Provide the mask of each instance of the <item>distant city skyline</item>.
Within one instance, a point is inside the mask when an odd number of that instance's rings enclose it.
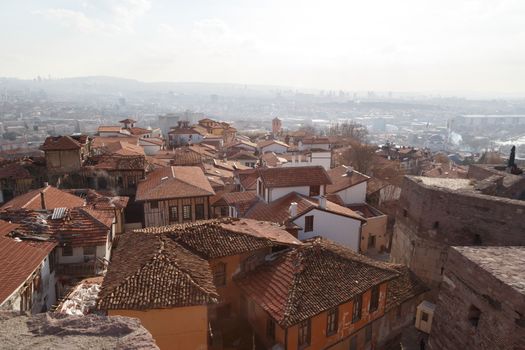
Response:
[[[273,85],[335,90],[388,91],[462,93],[490,95],[511,94],[525,96],[525,30],[522,24],[525,14],[525,2],[517,0],[493,1],[460,1],[446,0],[390,2],[386,0],[364,1],[348,1],[270,0],[261,2],[232,0],[221,1],[201,0],[179,3],[167,0],[91,0],[81,1],[51,0],[47,1],[27,0],[0,3],[0,31],[3,45],[0,54],[0,76],[29,79],[39,76],[59,78],[82,76],[112,76],[147,81],[174,81]]]

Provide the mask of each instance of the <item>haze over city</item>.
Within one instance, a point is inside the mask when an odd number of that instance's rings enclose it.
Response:
[[[5,1],[0,4],[0,30],[2,37],[0,76],[31,79],[37,76],[58,78],[84,76],[111,76],[149,81],[199,82],[253,84],[339,90],[440,93],[446,95],[523,97],[525,92],[525,32],[522,25],[525,14],[525,3],[519,0],[497,1],[410,1],[394,2],[385,0],[365,1],[234,1],[205,1],[179,2],[163,0],[29,1]]]

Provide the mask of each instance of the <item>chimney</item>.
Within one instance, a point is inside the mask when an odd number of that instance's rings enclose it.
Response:
[[[326,209],[326,197],[324,196],[320,196],[319,199],[319,208],[322,209]]]
[[[49,183],[48,182],[44,182],[44,187],[48,187],[49,185]]]
[[[297,216],[297,212],[298,204],[296,202],[292,202],[290,205],[289,209],[290,217],[294,217]]]
[[[44,190],[40,192],[40,197],[41,205],[42,209],[46,209],[45,198]]]
[[[347,176],[351,176],[353,172],[353,167],[351,166],[346,166],[346,172]]]

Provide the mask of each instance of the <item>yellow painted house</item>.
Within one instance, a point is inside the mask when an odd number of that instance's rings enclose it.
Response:
[[[384,315],[387,297],[387,286],[390,281],[400,277],[398,271],[385,263],[369,259],[329,240],[318,237],[305,241],[304,245],[276,254],[272,259],[248,274],[235,279],[242,292],[245,313],[244,317],[249,321],[259,340],[264,344],[264,348],[269,349],[275,346],[289,350],[310,349],[374,349],[378,335],[373,332],[372,324]]]
[[[208,305],[218,302],[218,297],[210,267],[207,261],[192,253],[167,235],[159,234],[129,233],[120,236],[114,250],[112,260],[103,282],[98,305],[99,309],[107,311],[108,315],[117,315],[139,318],[142,324],[152,335],[161,350],[176,349],[203,350],[208,348],[208,332],[209,326]]]

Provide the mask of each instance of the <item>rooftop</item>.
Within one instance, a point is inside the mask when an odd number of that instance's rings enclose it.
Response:
[[[369,180],[370,177],[359,172],[347,166],[341,165],[341,166],[328,170],[328,174],[333,184],[327,186],[327,193],[335,193]]]
[[[0,285],[0,305],[27,280],[35,270],[41,266],[42,262],[55,247],[57,242],[47,242],[29,241],[8,237],[7,235],[18,228],[20,225],[9,223],[0,219],[0,274],[2,282]]]
[[[99,308],[104,310],[119,309],[146,309],[165,308],[204,305],[217,302],[218,295],[213,282],[213,277],[208,262],[189,251],[169,236],[160,234],[128,233],[120,236],[113,251],[113,256],[99,293]]]
[[[146,179],[139,182],[136,195],[136,201],[157,200],[175,198],[193,197],[202,196],[210,196],[215,194],[215,193],[201,168],[190,166],[170,166],[172,167],[161,168],[156,170],[148,175]]]
[[[46,151],[74,150],[79,149],[88,141],[88,136],[82,135],[78,137],[66,136],[55,136],[57,137],[50,136],[46,138],[42,146],[41,145],[41,150]]]
[[[154,233],[160,233],[169,234],[175,241],[193,252],[206,259],[235,255],[256,250],[275,246],[288,245],[300,245],[301,242],[279,226],[272,223],[246,219],[222,218],[218,219],[201,221],[193,223],[174,225],[159,227],[152,227],[136,230],[135,232],[156,234]]]
[[[47,186],[40,189],[36,189],[16,197],[11,200],[0,207],[0,210],[4,210],[9,208],[16,209],[24,208],[36,210],[41,209],[70,208],[84,206],[85,202],[84,199],[52,186]],[[45,207],[42,207],[42,197],[43,195]]]
[[[398,272],[387,264],[367,258],[331,241],[319,237],[304,241],[304,245],[278,253],[269,261],[244,276],[240,276],[236,281],[242,291],[260,306],[279,324],[285,327],[291,326],[343,303],[347,302],[376,285],[386,282],[400,276]]]
[[[452,247],[466,258],[472,261],[482,269],[488,272],[499,280],[515,289],[520,293],[525,295],[525,247],[518,247],[509,246],[505,247]]]
[[[472,180],[468,179],[452,178],[438,178],[418,176],[410,176],[410,178],[427,186],[443,189],[456,190],[474,190],[474,186]]]
[[[306,166],[302,167],[269,168],[257,168],[259,177],[261,178],[265,186],[269,188],[281,187],[328,185],[332,183],[325,169],[321,166]]]

